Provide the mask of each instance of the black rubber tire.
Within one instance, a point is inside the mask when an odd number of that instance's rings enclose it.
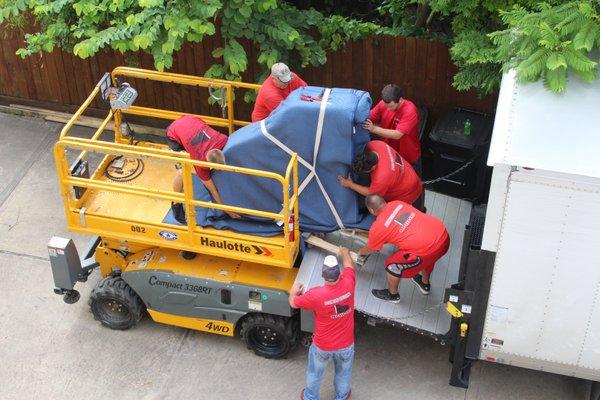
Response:
[[[298,320],[296,317],[291,318],[259,313],[247,316],[241,324],[240,335],[246,343],[249,349],[252,349],[256,355],[266,358],[271,359],[285,358],[289,352],[296,348],[300,334]]]
[[[89,302],[90,307],[95,319],[100,321],[104,325],[112,329],[121,330],[126,330],[136,325],[142,319],[144,312],[144,305],[140,298],[126,282],[119,276],[108,276],[99,281],[96,286],[92,291]]]

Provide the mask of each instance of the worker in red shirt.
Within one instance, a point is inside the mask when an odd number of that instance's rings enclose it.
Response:
[[[382,91],[382,100],[371,110],[370,115],[363,125],[369,132],[380,137],[387,143],[412,165],[419,176],[421,176],[421,148],[419,138],[419,113],[417,108],[414,103],[407,99],[403,98],[403,92],[401,88],[394,84],[387,84]]]
[[[331,255],[326,257],[322,268],[323,286],[315,287],[302,294],[303,286],[298,283],[294,284],[290,290],[289,301],[291,307],[314,311],[315,316],[314,337],[309,352],[306,385],[301,394],[301,399],[310,400],[315,400],[319,398],[319,389],[325,368],[331,359],[333,359],[335,370],[334,384],[335,400],[344,400],[350,398],[351,390],[351,378],[354,355],[354,299],[356,278],[353,263],[348,249],[340,246],[339,251],[343,264],[343,271],[339,266],[337,258]]]
[[[307,83],[290,70],[286,64],[282,63],[277,63],[272,66],[270,75],[263,83],[259,90],[254,109],[251,116],[252,122],[260,121],[268,117],[270,114],[291,92],[300,87],[307,86]]]
[[[172,123],[167,129],[167,141],[170,148],[174,151],[186,151],[190,154],[190,158],[195,160],[221,164],[225,164],[225,157],[222,150],[227,142],[228,137],[212,128],[199,117],[192,115],[184,115]],[[211,178],[211,169],[206,167],[194,166],[196,173],[216,203],[222,204],[222,200],[216,187]],[[175,218],[182,224],[186,223],[184,208],[182,203],[172,203],[171,207]],[[182,173],[179,168],[173,184],[173,190],[177,192],[183,192],[183,182]],[[238,214],[231,212],[226,213],[232,218],[241,218]]]
[[[349,188],[364,196],[371,194],[379,194],[387,201],[399,200],[411,204],[419,198],[423,190],[421,182],[411,165],[386,143],[377,139],[368,143],[363,154],[359,154],[354,160],[352,165],[353,171],[357,174],[370,173],[370,186],[364,186],[354,182],[350,177],[346,178],[338,175],[338,180],[341,186]]]
[[[412,281],[423,294],[427,295],[430,291],[430,276],[435,264],[447,251],[449,247],[449,236],[443,222],[433,216],[423,213],[406,203],[399,201],[386,202],[384,198],[378,195],[370,195],[365,199],[368,210],[377,217],[370,229],[367,245],[359,250],[358,254],[362,256],[381,250],[384,244],[392,244],[398,248],[396,252],[387,258],[385,265],[389,289],[373,289],[372,294],[377,298],[395,303],[400,301],[398,290],[400,279],[412,278]]]

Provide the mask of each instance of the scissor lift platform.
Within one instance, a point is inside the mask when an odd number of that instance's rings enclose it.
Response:
[[[175,163],[168,163],[143,157],[144,169],[140,175],[128,182],[115,182],[105,176],[104,171],[108,162],[102,162],[90,180],[83,178],[68,177],[62,182],[66,185],[84,186],[88,188],[82,198],[72,203],[67,212],[67,221],[71,230],[100,236],[108,242],[115,241],[108,247],[130,248],[129,243],[140,246],[170,248],[287,268],[293,267],[299,245],[297,240],[290,240],[290,232],[284,232],[283,226],[281,234],[269,237],[258,236],[196,225],[193,219],[186,225],[163,223],[172,201],[160,193],[168,193],[176,170]],[[190,199],[194,206],[201,205],[212,207],[212,203],[206,204]]]
[[[102,248],[128,254],[154,247],[181,250],[282,268],[293,268],[299,250],[298,209],[298,178],[297,155],[292,155],[284,175],[269,172],[192,160],[187,153],[172,152],[166,145],[135,140],[123,134],[121,126],[125,114],[171,120],[179,118],[184,113],[137,106],[121,109],[111,109],[98,130],[88,139],[69,135],[72,126],[98,95],[106,97],[111,76],[107,73],[62,131],[54,149],[57,172],[69,230],[102,237]],[[199,166],[275,180],[281,185],[283,209],[279,212],[249,209],[201,201],[194,199],[193,180],[194,169]],[[117,86],[117,77],[139,78],[191,86],[222,89],[227,95],[227,118],[200,116],[212,125],[228,129],[231,134],[235,126],[246,126],[247,122],[235,120],[233,113],[233,88],[258,89],[255,85],[120,67],[112,71],[112,84]],[[280,222],[281,234],[265,237],[196,225],[196,206],[234,212],[244,216],[260,217]],[[188,223],[184,225],[163,222],[173,202],[184,203]],[[125,162],[140,165],[127,179],[120,179],[112,172],[123,168],[114,166]],[[182,168],[184,193],[172,191],[172,183],[176,173],[176,164]],[[114,126],[114,141],[99,140],[109,123]],[[78,174],[85,162],[92,171]],[[92,167],[90,158],[100,162]],[[69,159],[73,153],[76,160]]]
[[[160,223],[170,208],[170,201],[146,196],[91,189],[89,194],[82,205],[88,213],[118,219],[130,219],[145,223]],[[133,179],[123,183],[129,186],[153,187],[159,190],[166,191],[171,189],[173,180],[176,174],[175,164],[162,162],[146,158],[143,162],[143,170],[141,174]],[[98,179],[104,182],[111,182],[111,179],[102,173]]]
[[[425,297],[409,279],[402,279],[399,290],[401,301],[397,304],[389,303],[375,298],[371,293],[372,289],[388,288],[384,266],[385,259],[394,252],[394,246],[386,245],[382,252],[371,255],[364,266],[357,268],[357,284],[355,296],[355,307],[356,311],[369,317],[441,340],[450,328],[450,316],[445,310],[444,289],[457,282],[459,270],[465,225],[467,226],[472,206],[469,202],[431,191],[426,191],[425,204],[429,213],[444,221],[451,238],[451,243],[447,254],[438,261],[431,277],[431,293]],[[322,285],[321,268],[325,256],[330,254],[321,249],[311,248],[306,252],[296,279],[307,288]],[[344,235],[337,232],[328,235],[324,238],[330,243],[350,248],[355,251],[364,245],[366,239],[355,236]]]

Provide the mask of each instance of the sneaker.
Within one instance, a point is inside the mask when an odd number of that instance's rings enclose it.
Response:
[[[420,274],[412,278],[412,282],[414,283],[421,292],[422,294],[427,295],[430,293],[431,284],[424,284],[422,281],[422,277]]]
[[[171,205],[171,210],[172,208],[174,218],[180,223],[183,224],[187,224],[185,215],[185,211],[182,203],[176,203],[172,202]]]
[[[398,293],[394,295],[393,295],[386,289],[372,289],[372,294],[379,299],[386,301],[388,301],[394,303],[399,303],[400,301],[400,297]]]

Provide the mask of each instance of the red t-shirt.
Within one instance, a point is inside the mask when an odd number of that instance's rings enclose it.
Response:
[[[375,152],[378,156],[378,162],[374,169],[370,172],[371,182],[369,189],[369,194],[379,194],[388,202],[398,200],[411,204],[422,194],[422,185],[420,180],[416,173],[410,164],[385,142],[379,140],[375,140],[368,143],[365,148],[365,152],[368,151]]]
[[[221,133],[212,128],[204,122],[201,118],[191,115],[184,115],[172,123],[167,129],[167,136],[172,139],[180,143],[190,155],[192,159],[200,161],[206,161],[206,154],[213,149],[223,149],[228,140],[228,136]],[[210,168],[195,166],[196,173],[201,180],[206,181],[211,180],[211,175]]]
[[[313,311],[315,315],[315,322],[313,342],[320,349],[326,351],[333,351],[342,349],[354,344],[354,298],[356,277],[354,269],[350,267],[345,267],[337,284],[320,286],[311,289],[294,299],[294,306]]]
[[[273,110],[294,90],[307,85],[302,79],[292,72],[293,77],[289,84],[285,88],[281,89],[274,85],[274,84],[270,75],[263,83],[257,96],[254,109],[252,113],[252,122],[260,121],[268,117]]]
[[[381,101],[371,110],[369,119],[380,126],[385,129],[393,129],[405,134],[399,139],[381,138],[410,163],[415,163],[421,158],[421,149],[418,132],[419,118],[419,113],[417,107],[409,100],[403,99],[402,103],[396,111],[392,112],[387,109],[384,102]]]
[[[406,203],[399,201],[394,201],[387,204],[382,211],[376,218],[369,231],[368,247],[374,250],[380,250],[384,244],[392,244],[405,251],[417,254],[427,254],[437,248],[440,241],[445,240],[447,234],[446,229],[442,221],[433,216],[423,213]]]

